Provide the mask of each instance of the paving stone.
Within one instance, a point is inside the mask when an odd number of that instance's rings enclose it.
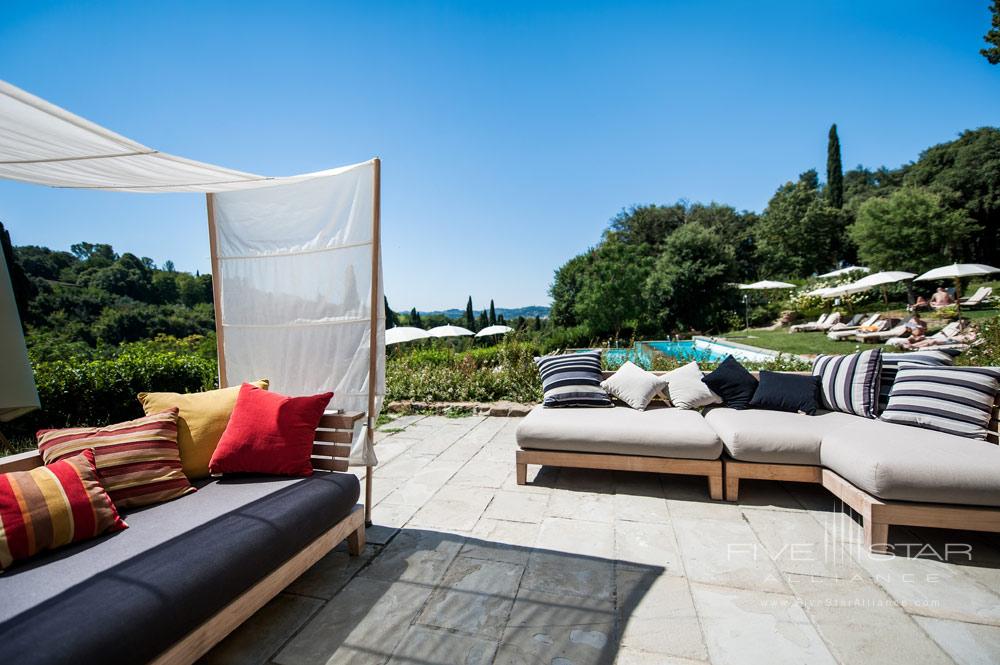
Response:
[[[707,661],[696,661],[685,658],[666,656],[662,654],[647,652],[627,647],[623,647],[619,649],[614,665],[708,665]]]
[[[680,547],[685,573],[692,581],[773,592],[788,592],[781,574],[772,562],[767,552],[747,523],[740,519],[731,520],[682,518],[673,520],[674,531]]]
[[[545,511],[546,517],[556,517],[583,520],[593,522],[613,523],[615,518],[615,498],[613,494],[603,494],[588,492],[557,490],[550,495],[548,505]]]
[[[398,488],[384,499],[383,503],[399,503],[419,506],[427,504],[441,488],[446,486],[461,466],[461,462],[450,460],[435,460],[433,464],[429,464],[415,471],[412,476],[399,484]]]
[[[423,584],[399,581],[391,582],[357,577],[340,592],[335,601],[327,603],[279,653],[273,660],[280,665],[324,665],[385,663],[391,655],[431,593],[431,588]]]
[[[461,550],[460,556],[512,563],[523,565],[527,563],[528,557],[537,539],[539,525],[521,522],[510,522],[482,517]]]
[[[614,513],[617,520],[645,522],[668,522],[670,518],[670,512],[658,477],[648,474],[631,474],[627,481],[637,481],[636,487],[630,487],[627,482],[617,478],[614,499]],[[651,478],[653,482],[645,481],[643,477]]]
[[[366,528],[366,543],[373,545],[385,545],[398,533],[399,528],[376,524],[371,525]]]
[[[739,509],[737,504],[721,501],[712,501],[709,496],[707,479],[703,477],[670,475],[663,477],[663,490],[671,517],[730,519],[738,519]]]
[[[511,471],[512,465],[508,462],[493,462],[476,455],[456,473],[450,484],[456,486],[466,486],[490,488],[497,489],[501,487]]]
[[[789,579],[790,586],[802,603],[813,624],[825,640],[829,649],[842,665],[897,662],[927,665],[948,665],[952,660],[906,614],[886,593],[867,578],[836,579],[792,574]]]
[[[374,525],[396,529],[405,525],[420,508],[419,504],[393,503],[384,500],[373,506],[371,516]]]
[[[713,665],[796,663],[812,665],[835,665],[835,660],[793,596],[788,595],[697,584],[691,584],[693,597],[706,640],[710,659]]]
[[[614,556],[614,525],[563,518],[545,518],[541,523],[538,540],[536,545],[539,550],[583,555],[611,560]]]
[[[368,564],[382,547],[369,543],[360,556],[354,557],[348,555],[346,543],[342,543],[334,550],[322,558],[287,588],[288,592],[323,599],[331,599],[363,567]]]
[[[615,555],[619,568],[637,567],[646,568],[654,566],[674,575],[684,575],[684,568],[671,523],[661,524],[619,521],[615,526]]]
[[[203,665],[253,665],[267,663],[270,659],[295,632],[322,606],[323,600],[283,593],[273,599],[199,661]]]
[[[488,518],[513,522],[523,522],[539,524],[544,518],[548,500],[546,496],[540,494],[503,490],[499,490],[494,494],[493,499],[483,515]]]
[[[550,663],[557,665],[584,665],[613,662],[616,648],[614,604],[608,599],[584,598],[521,588],[512,607],[509,621],[500,644],[495,662],[499,665]]]
[[[867,579],[867,575],[832,535],[810,515],[801,509],[797,512],[757,510],[745,511],[744,517],[763,546],[759,556],[769,557],[782,572],[825,577],[845,578],[859,576]]]
[[[535,550],[530,553],[521,585],[521,589],[528,589],[566,596],[571,595],[609,600],[614,597],[614,564],[611,560],[543,550]]]
[[[458,557],[453,562],[416,620],[420,624],[457,631],[469,635],[492,638],[497,641],[501,636],[524,569],[521,565],[487,560]]]
[[[447,631],[415,625],[410,627],[389,661],[389,665],[426,665],[430,664],[467,665],[488,665],[493,662],[497,646],[497,642],[470,636],[457,634]]]
[[[372,561],[369,566],[360,571],[359,575],[369,579],[375,579],[388,582],[400,580],[413,581],[432,586],[442,577],[453,559],[461,549],[465,539],[448,534],[431,531],[407,528],[400,531],[392,540]]]
[[[619,569],[616,574],[617,586],[617,606],[622,646],[638,649],[643,651],[704,661],[708,656],[688,583],[685,578],[656,573],[651,569],[646,571]]]
[[[408,524],[415,527],[464,532],[472,530],[490,502],[493,495],[492,491],[483,488],[447,487],[443,488],[412,517]]]
[[[994,665],[1000,661],[1000,627],[938,619],[917,616],[915,620],[948,654],[959,665]]]

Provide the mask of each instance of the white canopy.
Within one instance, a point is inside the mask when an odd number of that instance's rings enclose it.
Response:
[[[867,273],[871,271],[868,267],[852,266],[848,266],[843,268],[819,275],[818,278],[829,278],[841,276],[853,272],[862,272]]]
[[[414,327],[402,326],[398,326],[386,330],[385,337],[385,344],[388,345],[406,342],[433,337],[428,331]]]
[[[432,336],[441,338],[445,337],[464,336],[471,336],[475,334],[466,328],[452,325],[445,325],[432,328],[427,332]]]
[[[0,178],[58,187],[141,192],[208,192],[209,234],[212,255],[221,385],[268,377],[274,390],[295,394],[334,390],[331,408],[366,410],[371,424],[378,415],[384,390],[384,319],[379,245],[379,160],[282,179],[257,175],[166,154],[115,133],[0,80]],[[358,428],[351,457],[354,464],[376,464],[369,436],[362,436]]]
[[[821,295],[826,298],[843,296],[862,292],[878,286],[913,279],[916,274],[903,271],[885,271],[868,275],[854,282],[848,283],[833,287],[827,287]]]
[[[996,268],[985,264],[956,264],[939,267],[926,272],[915,278],[915,281],[930,281],[955,278],[953,279],[975,276],[980,276],[1000,272],[1000,268]]]
[[[751,284],[739,285],[739,288],[745,290],[758,290],[781,289],[795,288],[795,285],[789,283],[777,281],[763,280]]]
[[[503,325],[493,325],[484,328],[475,334],[476,337],[481,337],[505,334],[513,331],[513,328]]]

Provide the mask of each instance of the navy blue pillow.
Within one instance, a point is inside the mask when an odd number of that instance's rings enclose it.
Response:
[[[726,406],[734,409],[743,410],[750,407],[750,402],[758,386],[758,380],[739,363],[733,356],[729,355],[715,370],[702,378],[703,382],[715,393],[721,398]]]
[[[750,408],[792,412],[800,412],[810,415],[815,415],[819,402],[820,379],[816,376],[789,374],[761,370],[759,385],[750,403]]]

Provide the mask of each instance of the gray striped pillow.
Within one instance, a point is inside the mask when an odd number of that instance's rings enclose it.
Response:
[[[925,350],[927,351],[887,353],[883,352],[881,356],[882,364],[880,376],[880,381],[878,401],[878,412],[880,413],[884,411],[888,403],[889,396],[899,368],[903,363],[927,366],[950,366],[954,364],[954,354],[946,351],[938,350]]]
[[[613,407],[610,397],[601,385],[601,351],[596,351],[534,358],[540,370],[545,407]]]
[[[819,380],[824,408],[831,411],[838,411],[869,418],[875,418],[876,414],[879,380],[881,368],[881,349],[874,349],[843,356],[832,356],[820,355],[814,360],[812,372]]]
[[[1000,379],[1000,370],[992,368],[932,366],[913,365],[905,363],[899,367],[889,398],[888,404],[880,420],[897,424],[910,425],[975,439],[986,439]]]

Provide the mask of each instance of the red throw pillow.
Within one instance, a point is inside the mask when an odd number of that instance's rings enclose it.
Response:
[[[23,471],[0,474],[0,569],[6,568],[14,561],[30,557],[40,552],[95,537],[103,533],[118,531],[127,527],[104,488],[96,469],[94,451],[88,449],[49,465]]]
[[[292,476],[307,476],[312,474],[311,454],[316,429],[333,393],[329,392],[313,396],[291,397],[258,388],[249,384],[243,384],[228,424],[209,463],[209,471],[213,474],[240,473],[257,473]]]

